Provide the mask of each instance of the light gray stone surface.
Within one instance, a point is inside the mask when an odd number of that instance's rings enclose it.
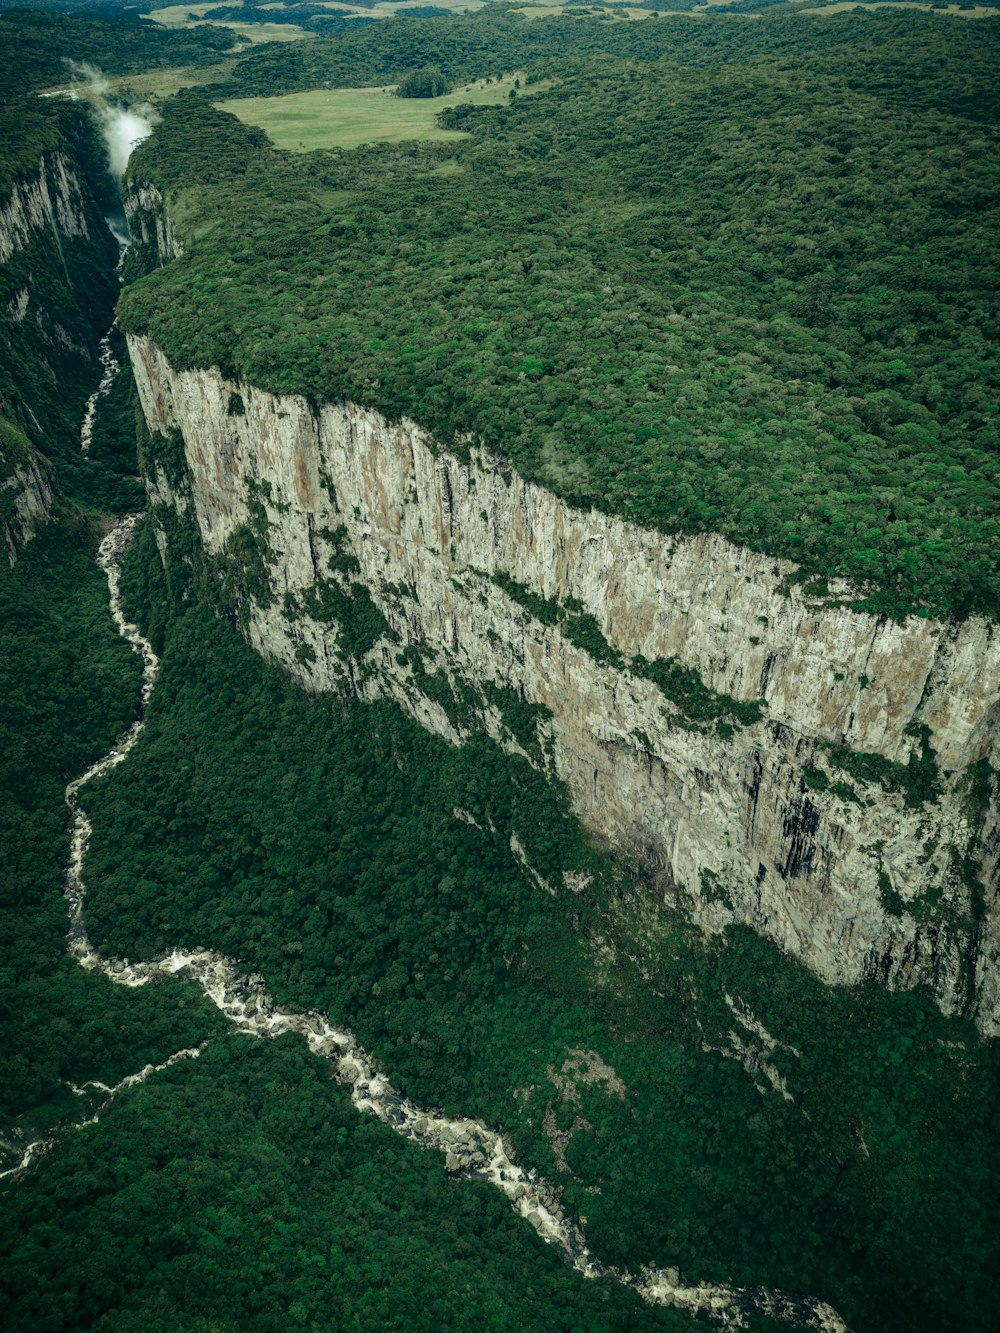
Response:
[[[928,984],[944,1011],[973,1013],[986,1033],[999,1029],[996,797],[983,827],[977,827],[967,794],[967,765],[996,754],[1000,708],[1000,629],[982,617],[952,624],[913,617],[899,623],[839,605],[853,590],[840,583],[821,601],[784,582],[795,566],[710,536],[672,538],[599,512],[575,509],[474,446],[467,461],[433,445],[421,427],[349,404],[322,406],[227,382],[215,369],[176,372],[151,340],[132,337],[130,349],[143,409],[152,431],[180,430],[192,479],[190,497],[176,497],[161,477],[150,480],[151,504],[192,505],[205,550],[217,555],[260,503],[267,514],[272,604],[248,606],[247,635],[257,650],[280,661],[308,688],[394,697],[424,725],[456,742],[462,737],[439,704],[421,694],[409,668],[396,661],[401,645],[418,645],[429,667],[472,683],[492,681],[551,709],[551,758],[585,824],[642,869],[660,892],[708,930],[744,921],[834,983],[873,977],[896,989]],[[719,692],[766,702],[765,719],[724,739],[712,729],[693,730],[650,681],[596,662],[555,627],[536,620],[488,578],[499,570],[546,597],[577,598],[625,659],[675,656]],[[857,800],[806,788],[802,771],[810,764],[839,779],[818,742],[833,742],[905,762],[916,747],[912,726],[926,725],[946,779],[940,801],[910,809],[901,795],[848,778]],[[282,608],[328,574],[335,547],[325,535],[339,531],[393,633],[360,664],[344,660],[334,626]],[[955,864],[971,850],[983,863],[981,894],[973,895]],[[885,910],[886,888],[908,908],[901,916]],[[483,707],[492,734],[503,735],[498,715]],[[243,414],[228,413],[234,393],[243,400]]]

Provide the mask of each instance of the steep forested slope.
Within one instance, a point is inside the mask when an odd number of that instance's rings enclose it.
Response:
[[[134,719],[138,676],[131,655],[114,634],[107,617],[104,580],[91,561],[95,535],[82,518],[53,521],[26,549],[13,572],[0,572],[1,669],[4,704],[0,742],[0,834],[5,850],[0,896],[0,936],[3,942],[0,1132],[3,1142],[2,1168],[13,1165],[18,1149],[58,1119],[79,1114],[82,1104],[70,1085],[96,1079],[110,1083],[205,1036],[213,1027],[199,1003],[176,987],[171,994],[130,996],[85,973],[67,956],[65,910],[60,894],[66,847],[64,785]]]
[[[7,8],[0,16],[0,43],[14,55],[5,65],[5,97],[12,98],[38,88],[68,83],[72,61],[100,66],[105,73],[124,73],[165,66],[211,64],[234,45],[235,33],[215,26],[192,31],[166,31],[135,14],[100,17],[98,5],[83,15],[61,15],[40,12],[32,8]]]
[[[108,616],[107,583],[92,559],[110,508],[137,502],[135,439],[135,392],[125,374],[98,404],[86,459],[79,452],[84,401],[102,377],[95,349],[113,314],[117,249],[101,215],[114,191],[93,127],[79,106],[28,99],[4,107],[0,195],[4,356],[0,393],[3,463],[38,466],[52,510],[9,570],[6,549],[0,562],[0,754],[0,836],[2,840],[0,997],[3,1085],[0,1101],[0,1198],[4,1254],[0,1307],[5,1328],[57,1329],[158,1322],[287,1328],[287,1319],[320,1327],[456,1326],[471,1309],[487,1328],[525,1327],[541,1308],[548,1327],[670,1327],[670,1313],[649,1311],[616,1284],[584,1284],[492,1194],[453,1183],[428,1155],[407,1147],[385,1128],[360,1124],[347,1099],[298,1042],[267,1052],[244,1039],[216,1041],[225,1023],[192,986],[169,980],[135,992],[81,967],[67,951],[63,880],[68,844],[65,786],[119,738],[139,710],[139,672]],[[27,84],[63,74],[62,52],[135,68],[165,49],[186,57],[184,43],[155,32],[131,50],[132,27],[49,24],[24,15],[2,20],[3,63]],[[109,1090],[180,1053],[188,1060],[114,1103]],[[31,31],[49,34],[45,49],[17,45]],[[207,1043],[197,1068],[189,1053]]]
[[[480,733],[458,750],[428,735],[394,708],[309,699],[202,612],[186,611],[182,534],[171,533],[173,611],[148,530],[130,568],[131,595],[155,607],[165,673],[141,751],[88,799],[95,818],[89,920],[103,951],[147,957],[168,945],[211,945],[262,971],[280,999],[296,1007],[312,1004],[349,1022],[411,1097],[506,1127],[525,1160],[559,1183],[600,1257],[627,1266],[643,1260],[679,1262],[686,1276],[818,1291],[861,1328],[976,1327],[988,1292],[995,1052],[916,995],[887,996],[877,988],[828,989],[748,931],[736,929],[707,947],[678,915],[645,903],[628,877],[587,846],[579,826],[539,772]],[[912,1281],[928,1244],[938,1254],[934,1276]],[[580,1079],[581,1058],[609,1071]],[[959,1272],[970,1277],[966,1297],[954,1297]]]

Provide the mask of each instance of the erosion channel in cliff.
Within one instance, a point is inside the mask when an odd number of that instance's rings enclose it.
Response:
[[[766,1289],[682,1283],[675,1271],[643,1266],[636,1275],[602,1265],[589,1250],[582,1229],[562,1212],[557,1189],[513,1161],[510,1147],[501,1134],[474,1119],[454,1119],[418,1107],[394,1089],[349,1031],[336,1027],[325,1014],[313,1011],[299,1013],[274,1003],[261,976],[243,974],[235,962],[209,950],[172,951],[145,963],[102,957],[88,937],[84,914],[85,887],[83,869],[92,827],[79,799],[85,786],[126,760],[145,729],[145,713],[157,680],[159,661],[148,640],[126,619],[121,606],[119,562],[144,515],[133,514],[120,519],[100,544],[97,560],[108,579],[111,613],[120,634],[143,659],[142,714],[109,752],[65,788],[71,814],[71,850],[65,878],[70,951],[83,968],[103,973],[112,982],[130,987],[144,986],[160,977],[180,976],[192,979],[240,1032],[257,1037],[274,1037],[290,1032],[302,1035],[313,1053],[331,1062],[334,1077],[350,1087],[353,1105],[421,1146],[442,1152],[448,1172],[495,1185],[546,1242],[557,1244],[575,1269],[587,1277],[607,1276],[632,1289],[646,1302],[711,1313],[737,1327],[745,1313],[763,1313],[803,1326],[834,1333],[847,1327],[832,1308],[821,1301]],[[178,1060],[198,1057],[199,1049],[179,1051],[161,1066],[149,1066],[106,1091],[106,1101],[86,1123],[93,1123],[115,1096]],[[51,1146],[47,1140],[29,1145],[12,1175],[20,1175]]]

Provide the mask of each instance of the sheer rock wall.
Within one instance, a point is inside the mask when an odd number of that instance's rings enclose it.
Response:
[[[31,170],[27,170],[13,180],[0,207],[0,264],[7,265],[26,248],[39,240],[51,253],[51,263],[57,274],[64,263],[62,238],[91,238],[87,200],[80,180],[69,158],[61,152],[45,153]],[[19,429],[9,423],[6,444],[0,442],[0,525],[3,551],[9,564],[13,566],[21,549],[48,518],[53,498],[52,470]],[[36,273],[32,270],[0,313],[0,322],[5,332],[33,320],[59,356],[89,358],[89,349],[78,345],[60,322],[60,311],[40,308],[35,298]],[[19,425],[43,434],[45,425],[30,413]],[[12,404],[0,401],[0,416],[12,411]],[[12,345],[11,355],[16,359],[19,351]],[[47,371],[55,381],[55,371]]]
[[[22,177],[14,181],[8,196],[0,208],[0,263],[6,263],[21,249],[28,245],[40,230],[51,230],[65,236],[89,237],[86,208],[80,182],[72,166],[63,153],[45,154],[39,161],[37,174]]]
[[[165,207],[163,196],[159,189],[150,182],[127,178],[124,184],[124,206],[133,244],[151,267],[182,256],[183,249],[175,230],[171,216]]]
[[[464,727],[425,684],[432,671],[474,691],[496,684],[552,711],[544,736],[549,761],[567,785],[581,820],[707,930],[745,921],[833,983],[875,978],[894,988],[929,985],[944,1011],[974,1014],[986,1033],[1000,1029],[997,881],[998,813],[995,791],[983,799],[984,759],[1000,765],[1000,627],[982,618],[954,624],[912,618],[900,624],[837,604],[850,590],[836,585],[822,602],[785,581],[795,566],[710,536],[672,538],[596,511],[577,510],[475,446],[467,459],[437,448],[419,426],[349,404],[322,406],[228,382],[214,369],[177,372],[149,339],[131,338],[130,349],[146,421],[153,433],[181,432],[189,477],[185,487],[170,486],[160,468],[147,480],[152,504],[193,512],[204,549],[223,568],[253,556],[266,572],[265,590],[243,595],[246,636],[260,652],[280,662],[307,688],[395,698],[424,724],[457,742]],[[636,656],[677,659],[716,691],[765,704],[761,721],[731,728],[695,723],[628,664]],[[921,728],[937,756],[941,794],[921,805],[901,787],[843,772],[831,747],[843,746],[904,764],[921,749]],[[497,571],[550,600],[577,599],[624,661],[611,666],[571,643],[559,623],[543,623],[490,578]],[[337,624],[317,611],[325,587],[353,583],[366,587],[389,629],[360,659],[346,653]],[[480,693],[481,719],[498,737],[505,734],[498,711]]]
[[[3,546],[9,565],[13,566],[21,549],[30,541],[38,527],[48,520],[53,496],[50,471],[40,456],[34,454],[14,465],[0,483],[0,526]],[[4,470],[5,460],[0,450],[0,470]]]

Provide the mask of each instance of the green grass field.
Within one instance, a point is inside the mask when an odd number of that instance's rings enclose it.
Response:
[[[484,0],[380,0],[371,8],[351,4],[349,0],[336,0],[331,5],[332,9],[338,12],[347,9],[360,16],[381,18],[393,16],[399,12],[431,3],[437,8],[451,10],[458,13],[475,11],[483,8]]]
[[[236,34],[252,44],[283,40],[300,40],[306,35],[303,29],[296,25],[279,22],[263,24],[243,23],[232,20],[203,20],[204,14],[216,7],[216,3],[202,3],[190,5],[180,4],[157,9],[144,17],[164,27],[173,28],[191,28],[197,25],[192,21],[194,17],[202,21],[202,25],[225,27],[233,30]]]
[[[275,7],[275,24],[243,23],[236,20],[207,20],[208,23],[232,28],[255,42],[274,40],[298,39],[304,35],[303,29],[294,24],[281,22],[281,8]],[[174,4],[156,8],[146,17],[162,26],[188,28],[195,26],[195,19],[205,22],[204,15],[217,6],[220,0],[205,0],[194,4]],[[359,17],[384,19],[393,17],[399,12],[425,5],[431,0],[379,0],[372,6],[357,5],[348,0],[332,0],[328,6],[333,14],[352,14]],[[434,7],[462,13],[475,11],[483,7],[484,0],[433,0]],[[268,4],[256,4],[256,8],[268,8]]]
[[[267,98],[236,99],[218,103],[220,109],[235,114],[242,122],[262,128],[278,148],[296,151],[308,151],[331,148],[353,148],[366,143],[412,140],[443,140],[464,137],[460,132],[443,129],[435,123],[438,113],[447,106],[468,103],[483,105],[507,103],[516,76],[512,74],[492,83],[474,82],[434,99],[405,99],[394,96],[391,85],[373,88],[320,90]],[[518,95],[548,86],[540,83]]]
[[[301,27],[280,20],[282,10],[275,8],[275,24],[245,23],[234,20],[205,20],[204,15],[217,6],[219,0],[203,0],[194,4],[174,4],[155,9],[146,17],[163,26],[175,28],[191,28],[197,25],[195,20],[212,25],[228,27],[245,40],[255,44],[275,40],[298,40],[311,34]],[[330,0],[331,12],[369,19],[390,19],[408,10],[426,5],[430,0],[379,0],[372,6],[354,4],[349,0]],[[530,20],[563,14],[568,6],[586,4],[586,0],[525,0],[525,4],[516,10]],[[485,0],[431,0],[435,7],[459,13],[471,13],[484,7]],[[608,21],[640,20],[650,18],[651,10],[622,7],[604,11]],[[713,0],[718,5],[729,0]]]
[[[564,14],[567,5],[586,5],[586,0],[543,0],[539,3],[527,3],[515,10],[529,20]],[[641,20],[650,18],[652,11],[643,9],[622,8],[603,11],[609,21]],[[585,17],[589,16],[570,9],[569,16]]]
[[[823,15],[843,12],[854,9],[865,9],[869,10],[890,8],[911,9],[941,14],[948,14],[969,19],[991,17],[1000,14],[1000,10],[996,6],[978,5],[963,8],[958,4],[951,4],[945,9],[911,0],[876,0],[872,3],[867,3],[862,0],[840,0],[840,2],[817,7],[804,9],[802,13]]]
[[[142,74],[128,74],[109,80],[112,90],[133,100],[138,99],[159,103],[172,96],[182,89],[225,80],[232,71],[234,60],[227,59],[208,66],[181,66],[152,70]]]

